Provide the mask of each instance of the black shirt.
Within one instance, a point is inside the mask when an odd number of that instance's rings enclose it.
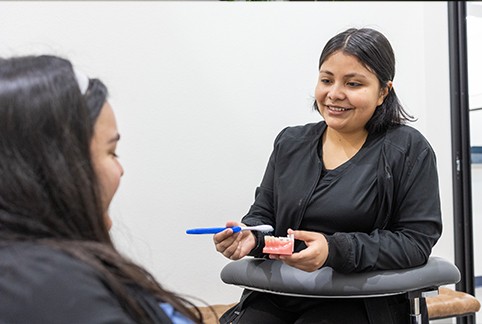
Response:
[[[328,171],[323,167],[322,175],[318,181],[300,225],[300,229],[319,232],[332,235],[336,232],[371,232],[376,218],[378,208],[377,203],[377,162],[379,158],[382,144],[381,136],[369,136],[362,147],[352,158],[336,168]],[[319,157],[322,164],[321,136],[320,136]]]

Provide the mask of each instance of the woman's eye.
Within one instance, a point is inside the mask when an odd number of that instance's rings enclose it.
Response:
[[[320,79],[320,83],[326,84],[330,83],[330,80],[326,79]]]
[[[347,85],[351,87],[356,87],[361,86],[361,84],[357,82],[348,82]]]

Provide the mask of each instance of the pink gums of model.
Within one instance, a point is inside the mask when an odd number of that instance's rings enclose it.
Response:
[[[268,254],[291,255],[292,255],[294,247],[294,235],[289,235],[285,237],[264,236],[265,244],[263,249],[263,253]]]

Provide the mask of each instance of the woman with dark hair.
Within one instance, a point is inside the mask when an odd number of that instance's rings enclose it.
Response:
[[[45,55],[0,59],[0,313],[0,323],[202,323],[202,315],[190,302],[163,288],[146,270],[130,261],[116,250],[108,233],[111,223],[108,207],[118,187],[123,171],[115,153],[119,135],[113,111],[107,100],[107,89],[100,80],[87,78],[83,73],[75,72],[69,61],[59,57]]]
[[[237,260],[246,256],[267,257],[280,260],[291,266],[310,272],[323,267],[330,267],[341,274],[386,269],[398,269],[419,266],[426,262],[441,234],[442,228],[436,157],[431,146],[420,132],[405,124],[413,119],[402,107],[394,91],[395,59],[391,45],[384,35],[375,30],[367,28],[359,29],[352,28],[338,34],[328,41],[321,54],[314,106],[323,118],[322,122],[286,128],[278,135],[261,184],[256,191],[255,201],[240,222],[228,221],[225,226],[269,224],[273,226],[275,232],[263,233],[246,231],[235,233],[230,228],[213,236],[216,249],[229,259]],[[320,299],[284,296],[245,290],[239,303],[223,316],[221,323],[381,323],[407,323],[409,311],[408,299],[401,295],[380,298]],[[263,253],[265,235],[279,237],[294,236],[294,252],[290,255],[271,254]],[[422,307],[423,317],[427,317],[425,303]]]

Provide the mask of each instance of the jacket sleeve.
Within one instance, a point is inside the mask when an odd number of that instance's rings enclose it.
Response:
[[[413,157],[408,155],[404,158],[400,157],[395,165],[395,170],[391,170],[385,162],[383,179],[384,185],[392,186],[392,190],[385,190],[391,194],[389,207],[382,216],[385,220],[381,226],[369,233],[336,233],[327,237],[329,248],[329,256],[325,264],[342,273],[358,272],[381,269],[394,269],[412,267],[424,264],[430,255],[433,247],[440,237],[442,230],[438,178],[435,154],[428,144]]]
[[[275,229],[275,207],[274,186],[275,168],[278,142],[284,132],[285,132],[286,128],[279,133],[274,142],[274,148],[271,154],[262,180],[260,186],[257,187],[255,193],[255,199],[248,212],[242,219],[241,222],[247,225],[252,226],[265,224],[273,226]],[[256,235],[257,245],[249,254],[251,256],[261,256],[264,245],[264,236],[271,233],[252,232]]]

